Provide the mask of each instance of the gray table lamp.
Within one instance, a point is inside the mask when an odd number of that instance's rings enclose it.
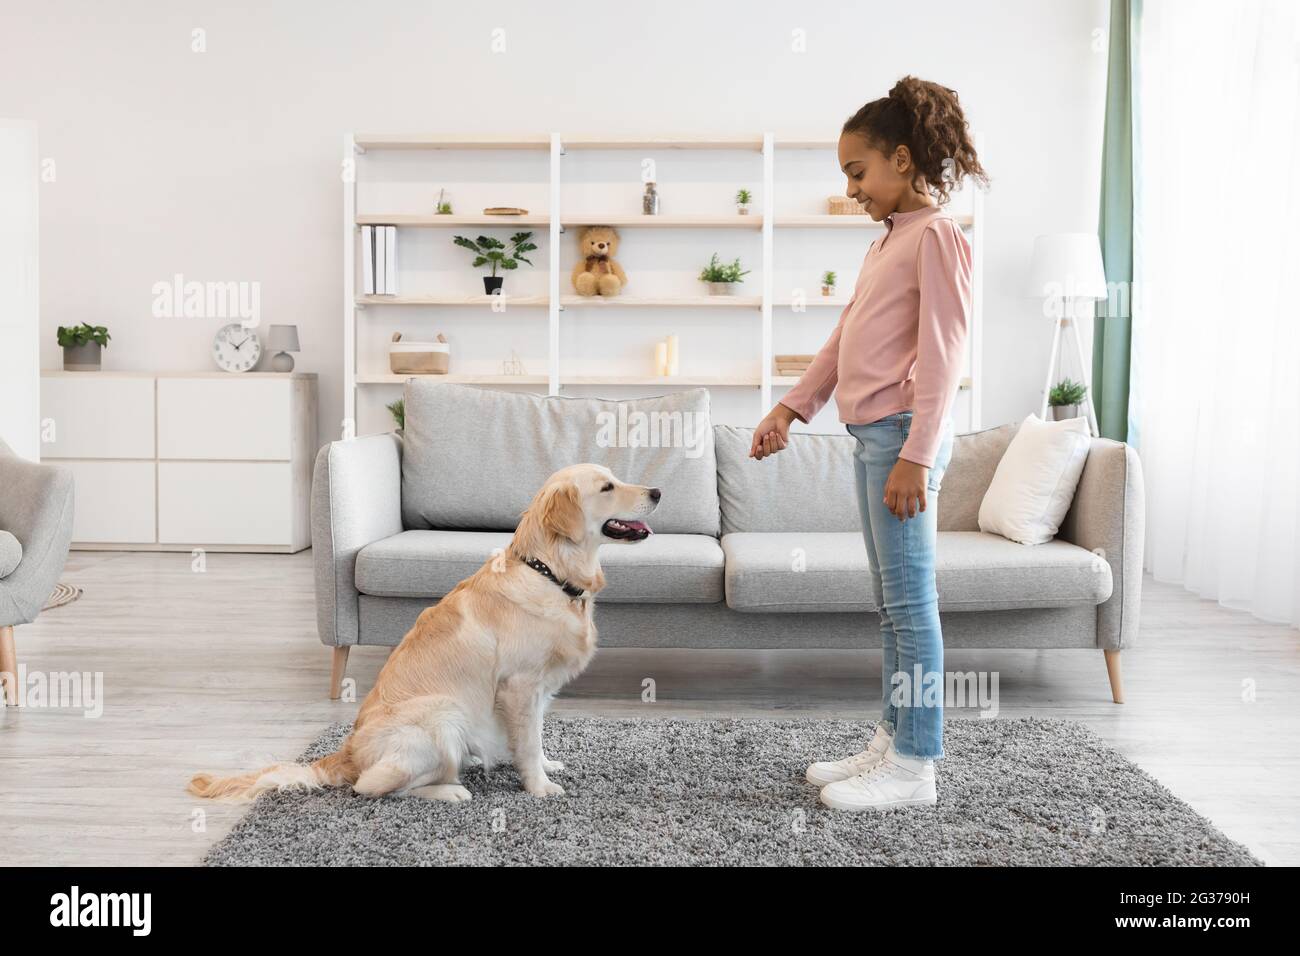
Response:
[[[296,325],[273,325],[269,328],[268,350],[277,353],[272,357],[271,365],[272,371],[286,373],[291,372],[294,367],[294,358],[287,353],[300,351],[297,329]]]

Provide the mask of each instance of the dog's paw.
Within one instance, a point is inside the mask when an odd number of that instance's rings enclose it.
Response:
[[[472,797],[471,792],[461,785],[430,785],[412,789],[409,794],[431,800],[454,803],[471,801]]]
[[[564,788],[558,784],[548,780],[542,782],[530,785],[526,787],[528,793],[539,798],[544,798],[554,796],[563,796],[565,792]]]
[[[548,773],[553,773],[562,772],[565,768],[564,763],[556,760],[544,759],[542,762],[543,769]]]

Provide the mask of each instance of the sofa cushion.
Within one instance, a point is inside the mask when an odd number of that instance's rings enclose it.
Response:
[[[606,588],[599,593],[597,600],[602,603],[718,603],[724,599],[724,555],[717,538],[710,535],[656,534],[634,545],[607,544],[601,546],[599,558],[606,577]]]
[[[376,596],[395,597],[440,597],[450,592],[458,583],[477,571],[494,551],[502,553],[512,538],[511,532],[471,532],[419,530],[402,532],[369,544],[359,551],[356,558],[355,583],[359,592]]]
[[[402,516],[406,529],[513,530],[535,493],[553,472],[573,464],[591,462],[607,466],[623,481],[660,487],[664,495],[650,525],[658,533],[717,535],[719,527],[716,466],[707,389],[693,389],[653,398],[619,401],[534,395],[413,379],[406,384],[402,476]]]
[[[409,530],[366,546],[356,555],[356,590],[374,596],[440,598],[480,568],[495,551],[502,554],[513,536],[507,532],[477,532],[434,530]],[[716,539],[707,535],[655,534],[638,544],[602,544],[599,554],[607,585],[598,596],[597,601],[624,603],[715,603],[723,600],[723,552]]]
[[[861,612],[875,610],[870,586],[864,540],[859,532],[725,533],[720,543],[726,558],[725,593],[728,606],[739,611],[764,612]]]
[[[956,436],[951,459],[943,477],[939,498],[938,531],[979,531],[978,511],[1002,457],[1019,428],[1019,421],[1008,424]]]
[[[856,442],[852,435],[793,433],[786,449],[760,462],[748,457],[754,429],[720,425],[714,427],[722,532],[843,532],[860,530],[853,465]],[[979,531],[978,514],[981,503],[1001,459],[1018,428],[1019,422],[955,436],[951,461],[944,475],[939,497],[938,531]]]
[[[748,457],[754,428],[718,425],[714,427],[722,533],[767,532],[850,532],[860,530],[860,519],[856,497],[853,456],[858,441],[846,431],[841,434],[794,433],[784,450],[761,461]]]
[[[1035,548],[1028,548],[997,535],[980,532],[946,532],[939,534],[936,556],[936,576],[941,610],[962,611],[1095,606],[1108,600],[1112,592],[1113,582],[1109,565],[1101,556],[1068,541],[1056,540]]]
[[[1056,534],[1071,504],[1090,449],[1091,437],[1088,420],[1081,417],[1060,421],[1041,421],[1031,413],[1023,422],[1002,457],[979,509],[979,529],[1027,545],[1039,545],[1050,541]]]
[[[1030,549],[995,535],[976,532],[940,532],[937,539],[936,574],[940,610],[951,612],[1097,605],[1109,599],[1113,582],[1108,563],[1090,551],[1059,539]],[[726,558],[725,589],[727,604],[735,610],[756,612],[859,611],[875,609],[863,536],[856,533],[735,533],[722,536],[722,548]]]

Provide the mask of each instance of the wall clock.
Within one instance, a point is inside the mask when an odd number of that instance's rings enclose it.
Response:
[[[248,371],[256,366],[261,356],[261,343],[254,329],[244,327],[239,323],[232,323],[221,328],[214,337],[213,356],[218,367],[227,372],[238,373]]]

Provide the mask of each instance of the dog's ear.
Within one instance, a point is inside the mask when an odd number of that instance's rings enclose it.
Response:
[[[585,517],[581,504],[579,489],[574,482],[568,481],[551,489],[542,508],[541,524],[550,533],[577,543],[584,538]]]

